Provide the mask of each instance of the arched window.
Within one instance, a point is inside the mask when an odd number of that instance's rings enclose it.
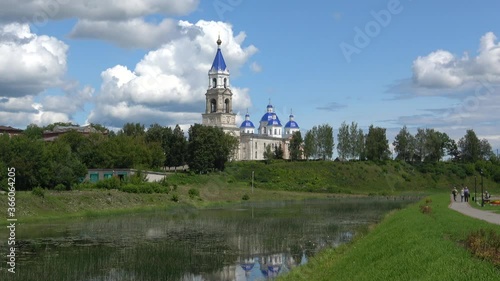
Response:
[[[275,128],[274,130],[274,134],[276,135],[277,134],[277,130]]]
[[[223,82],[224,80],[224,88],[227,88],[227,78],[224,78]]]
[[[214,99],[213,98],[210,102],[211,107],[211,111],[212,113],[217,111],[216,100]]]
[[[266,127],[264,127],[263,130],[263,134],[266,134]]]
[[[257,142],[255,142],[255,149],[257,149]]]
[[[255,159],[257,159],[257,151],[255,151]]]
[[[224,105],[224,112],[226,113],[230,113],[230,103],[229,99],[226,99]]]
[[[215,88],[217,87],[217,80],[218,79],[214,78],[212,80],[212,87]]]

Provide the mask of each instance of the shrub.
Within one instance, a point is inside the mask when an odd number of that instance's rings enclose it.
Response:
[[[171,201],[176,202],[180,201],[179,200],[179,196],[177,194],[173,194],[171,198]]]
[[[120,181],[117,177],[113,177],[107,179],[101,180],[95,183],[95,187],[97,188],[104,189],[120,189]]]
[[[54,189],[57,191],[66,191],[67,189],[65,185],[63,184],[60,184],[56,185]]]
[[[190,198],[192,199],[196,197],[199,197],[200,195],[199,190],[194,188],[190,188],[192,189],[189,189],[188,193]]]
[[[432,210],[432,208],[430,206],[426,205],[422,205],[421,204],[420,209],[423,214],[430,214]]]
[[[45,192],[46,191],[42,188],[40,187],[36,187],[32,190],[32,194],[39,197],[44,198]]]
[[[123,186],[120,189],[121,191],[129,193],[139,193],[139,188],[135,185],[131,184],[127,184]]]
[[[479,231],[471,233],[468,237],[465,242],[466,247],[476,256],[483,259],[493,262],[496,266],[500,266],[500,255],[498,255],[498,250],[500,243],[500,235],[492,230],[487,231],[481,228]]]
[[[242,197],[242,200],[246,201],[250,199],[249,195],[248,194],[244,194]]]

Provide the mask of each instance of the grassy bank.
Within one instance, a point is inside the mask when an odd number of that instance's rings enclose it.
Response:
[[[492,230],[500,234],[500,226],[494,225],[478,220],[467,217],[448,208],[449,200],[449,194],[438,194],[431,197],[433,202],[429,203],[432,211],[428,214],[421,213],[420,205],[425,203],[417,204],[403,210],[389,214],[379,225],[365,235],[360,237],[354,242],[336,249],[330,249],[321,253],[304,266],[296,269],[289,274],[279,279],[284,281],[301,280],[497,280],[500,275],[500,269],[491,263],[472,256],[464,245],[468,235],[480,229]]]
[[[236,184],[228,184],[223,182],[223,177],[213,175],[202,178],[201,183],[199,178],[186,178],[194,182],[185,182],[168,193],[129,193],[116,190],[90,188],[68,191],[61,191],[45,190],[43,198],[27,191],[16,193],[16,217],[22,222],[37,221],[43,219],[52,219],[78,217],[89,217],[118,214],[130,212],[139,212],[165,208],[165,209],[181,205],[199,207],[214,206],[240,202],[245,194],[251,201],[272,200],[299,200],[309,198],[325,198],[333,195],[317,193],[292,192],[256,189],[252,192],[251,187],[243,186]],[[8,206],[7,194],[2,194],[0,198],[0,210],[7,210]],[[199,195],[189,195],[192,189],[197,190]],[[6,220],[1,220],[0,224],[5,224]]]
[[[389,161],[382,163],[376,163],[365,161],[339,162],[327,161],[313,161],[297,162],[275,161],[269,166],[262,162],[252,161],[248,162],[236,162],[228,164],[225,173],[230,180],[248,185],[251,181],[252,170],[254,173],[254,185],[260,188],[296,191],[361,194],[371,194],[382,195],[397,194],[405,192],[421,192],[430,193],[447,191],[451,192],[453,186],[474,186],[474,175],[478,175],[477,169],[483,166],[478,165],[446,162],[413,165],[398,161]],[[484,178],[484,185],[493,194],[500,194],[500,183],[495,182],[493,176]]]

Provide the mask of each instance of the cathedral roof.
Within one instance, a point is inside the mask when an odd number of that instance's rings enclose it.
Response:
[[[299,125],[294,121],[289,121],[285,124],[285,128],[299,128]]]
[[[248,113],[245,115],[245,119],[241,125],[240,128],[255,128],[254,124],[250,121],[250,116]]]
[[[240,127],[241,128],[255,128],[254,124],[250,121],[248,120],[244,120],[246,121],[243,121]]]
[[[289,120],[285,125],[285,128],[297,128],[298,130],[299,126],[294,120],[294,116],[295,115],[291,114],[290,113]]]

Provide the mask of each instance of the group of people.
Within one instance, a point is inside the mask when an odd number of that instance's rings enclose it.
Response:
[[[461,202],[468,202],[469,200],[470,194],[469,190],[466,185],[465,187],[462,188],[460,192],[461,198]],[[452,191],[454,201],[456,201],[456,197],[458,193],[458,191],[455,186]]]

